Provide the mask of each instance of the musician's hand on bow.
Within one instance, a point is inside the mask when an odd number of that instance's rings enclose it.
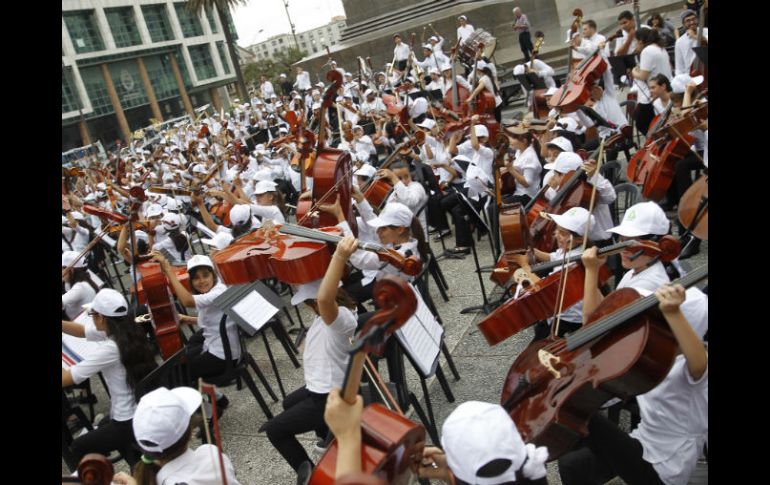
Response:
[[[589,179],[593,176],[596,171],[597,167],[597,161],[592,159],[585,161],[581,166],[581,168],[585,171],[587,176]]]
[[[122,485],[138,485],[138,482],[130,475],[124,472],[117,472],[113,477],[111,482]]]
[[[363,407],[363,398],[359,395],[356,396],[356,402],[351,405],[342,399],[339,388],[334,388],[329,392],[324,413],[324,419],[329,428],[337,439],[343,439],[347,438],[356,439],[360,439],[361,429],[361,418]],[[339,244],[346,240],[349,237],[345,237]],[[348,236],[354,240],[352,236]]]
[[[581,256],[581,260],[586,270],[598,270],[599,267],[606,263],[607,259],[607,256],[601,257],[598,256],[598,249],[595,245],[593,247],[586,249]]]
[[[338,221],[341,222],[345,220],[345,217],[341,207],[339,197],[338,195],[335,199],[334,203],[319,204],[317,207],[320,211],[328,213],[337,217]]]
[[[426,446],[423,450],[423,455],[422,460],[418,469],[418,477],[423,478],[436,479],[441,480],[447,483],[452,483],[452,475],[447,463],[446,456],[442,450],[436,447]]]
[[[685,288],[679,284],[672,285],[668,284],[658,288],[655,293],[656,298],[659,300],[659,307],[662,313],[673,313],[678,311],[681,305],[686,300],[686,295]]]

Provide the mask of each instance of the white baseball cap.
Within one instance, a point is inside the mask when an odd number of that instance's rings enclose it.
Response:
[[[71,211],[70,213],[75,220],[85,220],[85,217],[81,212],[77,211]]]
[[[555,138],[548,142],[546,146],[553,145],[560,149],[564,152],[573,152],[573,147],[571,142],[566,138],[560,136]]]
[[[187,269],[188,273],[193,269],[200,266],[207,266],[214,270],[214,265],[209,257],[204,255],[193,255],[187,262]]]
[[[566,151],[559,154],[553,162],[544,165],[545,169],[551,170],[564,174],[578,169],[583,164],[583,160],[578,154],[571,152],[566,152]]]
[[[162,205],[158,204],[150,204],[146,210],[145,215],[149,218],[158,216],[162,215],[163,211]]]
[[[201,241],[202,242],[220,250],[226,248],[234,239],[231,233],[226,232],[222,231],[217,233],[213,238],[202,238]]]
[[[179,215],[174,213],[168,213],[162,218],[161,222],[170,230],[177,229],[181,223],[181,219]]]
[[[309,299],[316,299],[318,291],[321,285],[322,279],[319,279],[312,282],[298,285],[297,290],[291,299],[291,304],[295,306]]]
[[[86,202],[91,202],[96,201],[97,197],[95,192],[92,192],[90,193],[84,197],[83,201]]]
[[[663,210],[660,206],[653,202],[649,201],[636,204],[626,210],[621,224],[615,227],[608,229],[608,231],[627,237],[635,237],[649,235],[664,235],[668,234],[670,223]]]
[[[255,195],[260,195],[269,192],[275,192],[277,187],[276,183],[270,180],[260,180],[256,185],[254,192]],[[231,219],[232,221],[232,214]]]
[[[191,417],[201,405],[202,401],[201,394],[195,389],[188,387],[179,387],[171,390],[161,387],[143,396],[137,405],[132,424],[136,441],[145,452],[158,453],[165,451],[181,439],[189,427]]]
[[[176,199],[172,197],[168,197],[165,206],[166,210],[178,210],[179,208],[179,204]]]
[[[87,310],[91,310],[102,315],[109,317],[127,316],[129,306],[125,298],[117,290],[106,288],[99,291],[91,303],[81,306]]]
[[[192,172],[195,173],[203,173],[203,174],[207,173],[207,172],[206,168],[202,165],[201,164],[197,164],[193,167]]]
[[[490,135],[486,126],[482,124],[478,124],[474,126],[475,133],[477,137],[487,137]]]
[[[526,461],[528,465],[522,470],[527,478],[536,479],[546,476],[545,462],[548,456],[547,449],[543,447],[537,448],[533,445],[525,445],[512,419],[500,405],[475,401],[468,401],[457,407],[448,417],[442,427],[441,443],[446,455],[447,463],[455,476],[467,483],[477,485],[493,485],[516,481],[516,473]],[[495,460],[510,460],[510,466],[497,476],[479,476],[479,471],[486,465]]]
[[[686,87],[691,81],[698,85],[699,85],[703,82],[704,78],[702,75],[692,77],[685,73],[686,74],[680,74],[674,77],[671,81],[671,88],[673,93],[683,93],[686,91]]]
[[[590,227],[595,228],[595,219],[593,215],[589,213],[587,209],[580,207],[573,207],[561,215],[548,213],[548,216],[560,227],[575,233],[580,236],[584,236],[587,222],[590,220]]]
[[[387,226],[410,227],[414,216],[411,210],[404,204],[397,202],[388,202],[379,216],[366,222],[370,226],[376,228]]]
[[[429,41],[439,41],[439,38],[436,36],[431,36],[429,39]]]
[[[78,257],[81,253],[74,251],[65,251],[62,255],[62,267],[68,267],[72,264],[74,268],[81,268],[86,267],[86,258],[84,257],[80,258],[77,262],[73,263]]]
[[[369,177],[375,176],[377,169],[368,163],[364,163],[361,167],[354,172],[354,175]]]
[[[244,224],[251,216],[251,211],[249,205],[243,204],[238,204],[233,206],[229,214],[231,223],[234,225]]]
[[[416,126],[430,130],[431,129],[436,125],[436,123],[433,119],[427,118],[425,118],[421,123],[416,125]]]

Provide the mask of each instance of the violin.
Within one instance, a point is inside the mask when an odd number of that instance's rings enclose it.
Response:
[[[633,288],[623,288],[608,295],[589,317],[582,328],[564,338],[548,338],[531,343],[512,364],[505,381],[500,401],[515,422],[524,442],[548,447],[549,460],[554,460],[572,449],[576,441],[587,434],[587,426],[593,414],[608,400],[614,397],[625,399],[648,392],[660,383],[670,371],[677,353],[678,344],[665,320],[657,309],[658,301],[654,294],[643,298]],[[675,282],[689,287],[708,277],[708,266],[704,265]]]
[[[376,402],[364,408],[361,418],[362,436],[362,473],[372,475],[389,483],[406,483],[416,473],[422,457],[426,433],[424,427],[389,409]],[[343,400],[351,404],[355,402],[367,353],[374,351],[390,335],[410,318],[417,309],[417,302],[413,291],[404,280],[391,274],[377,280],[373,290],[374,297],[380,310],[367,321],[353,346],[352,353],[341,394]],[[310,478],[309,485],[335,485],[338,444],[335,439],[321,458]]]
[[[559,294],[559,288],[562,272],[558,271],[533,284],[523,277],[517,278],[525,290],[520,296],[509,300],[487,316],[479,324],[479,328],[490,345],[495,345],[539,321],[553,316],[555,307]],[[658,256],[662,261],[671,261],[677,257],[681,248],[679,241],[671,236],[664,236],[660,242],[629,240],[600,249],[596,253],[600,256],[608,256],[631,248],[646,255]],[[563,269],[566,273],[562,308],[568,308],[583,299],[585,271],[580,259],[581,255],[575,255],[568,259],[568,265]],[[551,270],[563,264],[560,260],[541,264],[531,267],[531,273],[539,273]],[[603,286],[611,275],[605,263],[599,270],[599,286]]]

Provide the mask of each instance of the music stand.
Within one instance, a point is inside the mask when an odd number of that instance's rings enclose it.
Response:
[[[471,234],[471,249],[481,290],[483,301],[482,305],[473,306],[462,309],[459,313],[463,314],[481,311],[487,315],[493,310],[493,306],[489,304],[482,276],[482,270],[480,266],[476,249],[475,238]],[[472,204],[464,194],[458,191],[457,193],[459,201],[466,208],[466,218],[474,223],[478,227],[482,227],[491,233],[491,230]]]
[[[544,79],[534,73],[527,73],[514,76],[525,89],[529,92],[539,89],[547,89]]]
[[[614,129],[618,127],[616,125],[608,121],[592,108],[587,106],[582,105],[577,108],[580,110],[594,122],[596,126],[602,126]]]

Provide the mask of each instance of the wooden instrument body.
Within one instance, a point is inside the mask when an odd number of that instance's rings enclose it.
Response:
[[[687,135],[683,135],[685,139],[675,138],[662,145],[656,142],[651,143],[636,152],[629,162],[626,175],[635,183],[642,184],[642,195],[649,200],[658,201],[664,197],[674,178],[675,164],[689,154],[694,137]]]
[[[530,238],[529,229],[522,208],[520,204],[515,204],[514,206],[499,213],[499,223],[502,242],[504,250],[499,259],[496,268],[505,268],[509,270],[505,272],[491,272],[490,279],[500,286],[504,286],[509,280],[514,271],[518,269],[518,265],[509,258],[514,255],[526,253],[530,244]]]
[[[338,222],[335,216],[319,211],[311,216],[306,217],[312,205],[318,202],[327,193],[325,204],[334,204],[335,196],[339,198],[342,209],[353,232],[357,232],[352,206],[351,156],[349,152],[331,148],[322,148],[318,152],[313,165],[313,193],[311,201],[303,200],[298,204],[296,217],[298,221],[304,218],[302,225],[313,228],[335,226]]]
[[[375,209],[381,209],[384,205],[393,190],[393,187],[386,178],[377,178],[371,182],[363,193],[364,196],[371,206]]]
[[[551,461],[570,451],[578,439],[588,434],[587,425],[592,416],[608,400],[615,397],[625,399],[648,392],[660,383],[670,370],[677,352],[677,345],[665,321],[654,309],[638,316],[589,343],[571,351],[567,350],[565,339],[536,341],[522,352],[511,367],[505,381],[500,402],[506,402],[523,377],[531,383],[514,401],[510,414],[525,442],[547,447]],[[610,294],[590,317],[588,322],[593,322],[638,299],[639,295],[634,289],[626,288]],[[541,349],[547,351],[559,359],[552,367],[562,374],[558,379],[541,363],[538,354]]]
[[[561,271],[549,275],[525,290],[518,298],[509,300],[485,317],[478,325],[479,329],[489,344],[493,346],[529,327],[538,321],[554,316],[554,311],[557,301]],[[581,263],[570,263],[568,267],[567,280],[564,293],[563,309],[566,309],[582,300],[585,280],[585,269]],[[599,272],[599,286],[604,285],[611,275],[607,266],[603,265]]]
[[[191,292],[189,277],[185,266],[174,266],[173,269],[177,276],[177,279]],[[144,289],[143,280],[139,280],[137,283],[137,287],[136,291],[139,304],[147,304],[147,296]],[[175,292],[166,278],[168,287],[175,296]],[[151,263],[143,263],[146,264],[153,264]]]
[[[585,175],[581,168],[564,175],[562,183],[559,188],[557,194],[547,206],[543,207],[542,200],[536,202],[530,212],[538,208],[539,210],[536,214],[528,214],[528,219],[533,221],[529,223],[533,247],[546,252],[552,252],[556,246],[555,230],[557,226],[554,221],[538,216],[544,209],[546,213],[562,214],[572,208],[577,207],[589,208],[593,187],[585,181]]]
[[[690,230],[698,239],[704,240],[708,240],[708,175],[704,174],[692,184],[681,198],[678,205],[678,217],[683,226],[687,229],[693,222],[693,220],[697,218],[696,222]],[[702,201],[704,206],[700,209]]]
[[[373,475],[383,479],[388,483],[396,483],[398,478],[409,472],[410,463],[402,458],[416,455],[424,445],[426,433],[423,427],[375,402],[364,409],[362,415],[362,472],[368,475]],[[336,464],[338,445],[335,439],[324,454],[314,472],[308,485],[334,485],[336,466],[327,466]]]
[[[183,347],[179,325],[179,316],[169,288],[167,279],[162,272],[158,263],[143,263],[136,266],[142,277],[142,285],[148,308],[151,315],[157,341],[163,360],[168,359]]]
[[[271,255],[278,250],[276,246],[265,239],[263,231],[258,230],[239,239],[226,248],[213,255],[212,259],[223,282],[228,285],[246,284],[259,280],[274,277],[268,261]]]
[[[548,106],[552,108],[560,108],[562,113],[570,113],[575,111],[589,99],[590,95],[590,89],[593,84],[607,70],[607,63],[600,54],[596,54],[586,59],[578,69],[576,69],[570,78],[569,82],[557,89],[548,101]]]

